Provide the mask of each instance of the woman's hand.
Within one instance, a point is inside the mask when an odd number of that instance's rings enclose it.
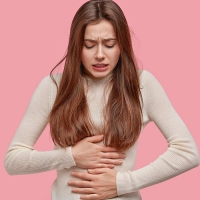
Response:
[[[121,152],[116,152],[118,151],[114,148],[110,147],[106,147],[97,143],[101,142],[103,139],[103,135],[98,135],[94,136],[85,138],[72,147],[72,154],[75,161],[77,167],[86,169],[101,168],[112,168],[116,165],[118,165],[122,164],[123,160],[126,156],[125,154]]]
[[[72,192],[76,193],[81,194],[80,199],[83,200],[104,200],[110,198],[116,197],[117,196],[116,177],[117,171],[107,168],[97,168],[95,169],[90,169],[89,168],[88,173],[78,172],[72,172],[71,175],[75,177],[82,179],[80,180],[72,180],[68,181],[68,185],[69,185],[73,187]]]

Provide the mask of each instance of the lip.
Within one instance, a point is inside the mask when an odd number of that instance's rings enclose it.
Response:
[[[91,66],[99,68],[103,68],[108,66],[108,64],[102,63],[98,63],[94,64]]]
[[[91,66],[94,68],[92,69],[98,72],[102,72],[107,70],[108,68],[108,64],[102,63],[97,63]]]

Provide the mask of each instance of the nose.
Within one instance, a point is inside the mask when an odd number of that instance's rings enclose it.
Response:
[[[105,54],[104,53],[101,45],[99,45],[95,56],[96,59],[101,60],[105,58]]]

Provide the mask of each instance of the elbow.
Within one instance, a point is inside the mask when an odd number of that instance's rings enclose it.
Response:
[[[17,175],[16,171],[13,169],[15,168],[12,164],[10,157],[9,153],[8,155],[7,153],[4,160],[4,167],[6,171],[9,175]]]
[[[17,143],[13,145],[7,150],[4,160],[4,167],[6,171],[9,175],[14,175],[29,174],[32,168],[31,167],[30,157],[33,150],[31,147]]]
[[[184,172],[192,169],[200,165],[200,158],[198,150],[196,144],[193,142],[189,142],[191,143],[179,143],[179,145],[175,144],[171,145],[170,148],[173,152],[174,158],[176,159],[172,162],[176,163],[175,168],[180,170],[180,172]],[[172,149],[173,147],[173,151]]]
[[[190,149],[192,149],[191,152],[191,156],[192,154],[191,159],[192,157],[191,162],[193,163],[193,167],[196,167],[200,165],[200,157],[198,149],[196,144],[194,143],[192,146],[194,147]]]
[[[4,161],[4,167],[6,171],[9,175],[18,175],[23,174],[25,173],[25,169],[28,162],[24,162],[23,157],[24,156],[20,156],[21,152],[22,151],[14,150],[8,150],[8,151],[5,156]]]
[[[200,156],[198,152],[198,150],[195,155],[194,153],[193,160],[193,167],[196,167],[200,165]]]
[[[200,165],[200,156],[198,152],[198,150],[196,146],[197,145],[193,145],[193,148],[190,148],[187,153],[188,153],[188,157],[187,157],[190,164],[190,169],[194,168]]]
[[[17,173],[16,173],[11,169],[5,166],[5,171],[6,169],[7,174],[11,176],[18,175]]]
[[[182,158],[181,161],[183,169],[185,167],[189,170],[196,167],[200,165],[200,157],[198,149],[196,144],[194,140],[193,139],[189,140],[185,140],[183,139],[177,143],[172,144],[173,149],[174,147],[175,152],[179,154],[179,158],[183,157]]]

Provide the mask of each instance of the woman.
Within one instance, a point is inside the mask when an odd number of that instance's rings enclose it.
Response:
[[[187,128],[173,108],[158,81],[148,72],[137,68],[131,44],[131,39],[128,25],[123,13],[117,4],[112,1],[93,1],[85,2],[77,12],[72,22],[68,48],[64,70],[62,74],[48,76],[43,79],[34,93],[26,113],[7,152],[5,160],[5,167],[9,174],[20,174],[37,173],[54,169],[57,169],[57,178],[52,185],[52,199],[59,200],[70,199],[128,199],[141,200],[139,190],[148,186],[164,181],[199,165],[199,157],[196,145]],[[156,124],[166,139],[169,146],[167,151],[152,163],[140,169],[133,171],[137,145],[137,140],[141,131],[151,120]],[[48,122],[50,123],[51,135],[55,145],[55,150],[44,152],[37,152],[33,147]]]

